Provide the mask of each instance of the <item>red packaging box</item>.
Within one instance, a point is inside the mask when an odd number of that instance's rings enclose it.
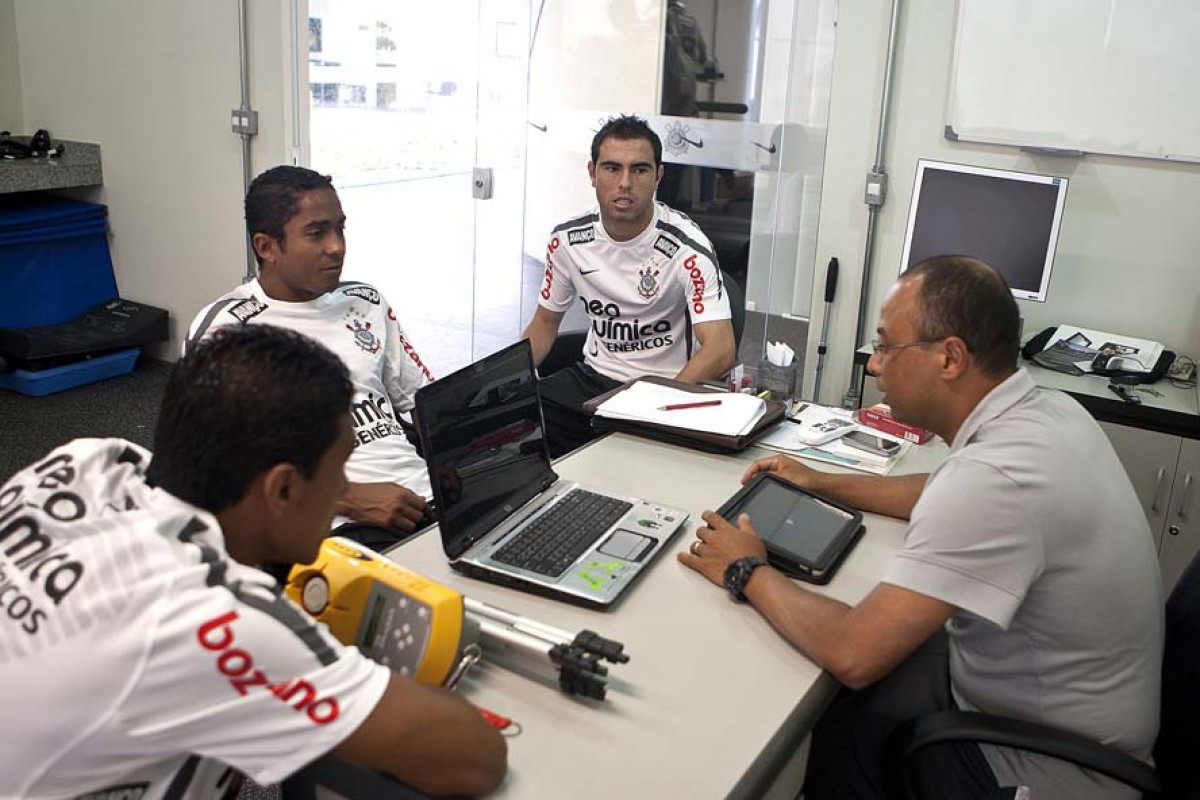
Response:
[[[862,424],[888,434],[916,444],[923,444],[931,439],[933,435],[930,431],[897,420],[891,415],[889,407],[883,403],[874,406],[862,409],[858,413],[858,422]]]

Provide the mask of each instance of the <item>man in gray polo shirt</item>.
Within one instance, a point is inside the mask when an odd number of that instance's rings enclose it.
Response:
[[[745,516],[734,527],[707,511],[696,543],[679,560],[747,599],[794,645],[848,686],[815,730],[805,798],[883,797],[882,746],[895,723],[932,710],[957,707],[1031,720],[1077,732],[1148,761],[1157,731],[1163,634],[1162,588],[1151,533],[1128,478],[1101,429],[1077,403],[1062,393],[1038,389],[1017,363],[1017,308],[1003,279],[984,263],[958,256],[929,259],[903,275],[884,300],[870,367],[896,417],[932,430],[952,445],[947,460],[929,475],[884,477],[836,475],[814,471],[782,455],[757,461],[743,479],[765,470],[861,509],[910,519],[906,540],[881,583],[855,608],[802,589],[769,566],[755,566],[766,550]],[[1028,785],[1036,798],[1116,798],[1136,795],[1112,781],[1049,758],[988,746],[946,745],[931,749],[919,773],[931,796],[962,798],[990,796],[998,787]]]

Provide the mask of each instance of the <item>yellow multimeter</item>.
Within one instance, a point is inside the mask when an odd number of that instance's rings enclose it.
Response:
[[[406,676],[425,684],[442,685],[455,680],[471,648],[477,652],[478,624],[466,617],[462,595],[407,569],[357,543],[340,537],[326,538],[314,563],[292,567],[285,589],[287,596],[324,624],[341,643],[358,647],[363,654]]]

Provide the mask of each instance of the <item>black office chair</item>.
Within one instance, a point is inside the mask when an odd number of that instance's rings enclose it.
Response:
[[[889,737],[885,759],[885,772],[890,800],[906,800],[917,797],[910,781],[911,756],[926,746],[955,741],[971,741],[1015,748],[1059,758],[1110,777],[1140,791],[1148,798],[1200,798],[1200,760],[1196,756],[1192,730],[1200,714],[1200,553],[1192,561],[1167,601],[1160,728],[1154,751],[1156,770],[1116,749],[1075,734],[1034,723],[975,712],[953,711],[935,712],[901,724]]]
[[[553,343],[549,352],[539,367],[539,375],[546,377],[581,360],[587,330],[560,332]],[[735,351],[739,347],[745,324],[745,296],[742,288],[729,274],[722,270],[721,275],[722,283],[728,295],[731,311],[731,320],[735,341]]]

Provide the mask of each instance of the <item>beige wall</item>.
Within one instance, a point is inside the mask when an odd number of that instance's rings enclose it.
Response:
[[[1019,302],[1027,332],[1063,322],[1161,341],[1181,353],[1200,353],[1200,233],[1193,201],[1200,195],[1200,165],[1091,155],[1075,161],[1031,156],[1013,148],[951,142],[942,137],[955,27],[955,4],[939,0],[910,0],[903,5],[885,166],[890,176],[890,192],[878,222],[869,324],[873,329],[881,296],[897,275],[916,161],[921,157],[1067,176],[1071,182],[1047,303]],[[867,215],[862,200],[864,177],[872,163],[891,2],[884,0],[840,4],[830,117],[813,296],[815,300],[808,353],[815,354],[823,311],[824,265],[832,255],[840,258],[841,280],[830,327],[830,351],[822,384],[822,402],[840,399],[848,384]],[[809,396],[815,359],[810,355],[806,368]]]
[[[56,137],[96,142],[101,144],[105,185],[93,198],[109,205],[112,255],[121,296],[169,309],[172,320],[172,341],[156,354],[173,358],[192,315],[204,304],[242,280],[246,267],[241,204],[243,195],[240,139],[230,131],[230,110],[240,104],[237,4],[149,0],[106,0],[82,3],[71,0],[15,0],[16,39],[20,42],[20,66],[25,128],[48,127]],[[284,111],[288,21],[283,0],[251,2],[252,103],[260,112],[260,135],[254,142],[254,172],[285,160],[289,151]]]
[[[0,130],[8,130],[14,133],[25,133],[24,127],[19,67],[19,54],[16,31],[14,0],[0,0]]]

